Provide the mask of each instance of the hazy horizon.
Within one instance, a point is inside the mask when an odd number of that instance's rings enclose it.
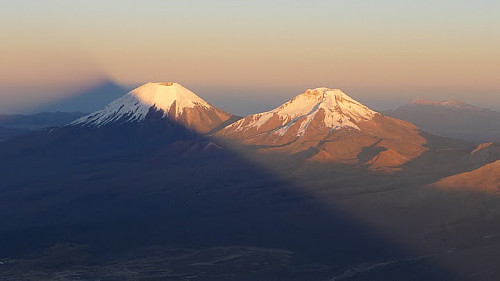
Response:
[[[204,85],[188,85],[178,81],[174,81],[180,83],[213,105],[233,114],[243,116],[273,109],[308,89],[326,86],[324,85],[305,87],[292,87],[288,86],[278,87],[270,87],[240,88],[236,89],[222,86],[208,87]],[[18,96],[11,96],[13,103],[8,105],[8,99],[4,99],[0,106],[0,114],[33,114],[47,111],[51,111],[51,104],[86,93],[100,87],[100,85],[115,84],[123,88],[123,94],[145,83],[123,84],[110,80],[97,80],[85,85],[76,85],[72,88],[56,87],[56,91],[52,91],[50,87],[42,87],[40,91],[33,90],[29,93],[38,93],[39,95],[30,98],[29,102],[12,106]],[[365,91],[354,88],[353,89],[339,88],[345,93],[373,109],[379,111],[391,110],[410,103],[416,99],[422,98],[432,101],[452,100],[456,99],[480,107],[500,111],[500,105],[477,101],[470,95],[440,95],[438,91],[424,93],[398,97],[389,97],[382,95],[385,89],[374,89]],[[91,99],[94,95],[89,95],[85,100]],[[155,80],[150,82],[159,82],[168,80]],[[69,109],[64,111],[75,111]]]
[[[123,85],[136,85],[149,81],[178,81],[209,101],[231,112],[245,114],[273,107],[306,89],[324,86],[339,89],[378,110],[390,109],[418,98],[439,100],[458,99],[479,106],[500,111],[498,75],[500,71],[500,35],[498,14],[500,5],[497,1],[386,1],[316,1],[310,4],[299,1],[220,1],[144,1],[140,4],[133,1],[13,1],[3,6],[0,19],[4,43],[0,47],[3,56],[0,68],[0,114],[23,112],[39,105],[52,102],[104,80],[111,80]]]

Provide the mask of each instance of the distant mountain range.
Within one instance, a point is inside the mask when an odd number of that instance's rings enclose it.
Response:
[[[61,126],[69,123],[87,114],[79,112],[44,112],[36,114],[26,115],[17,114],[15,115],[0,115],[0,139],[7,139],[26,134],[35,130],[43,129],[44,128]]]
[[[386,115],[408,121],[416,125],[424,131],[441,136],[451,137],[479,143],[483,142],[500,141],[500,113],[495,111],[477,107],[457,100],[447,101],[431,101],[419,99],[410,104],[402,106],[392,111],[382,112]]]
[[[44,112],[30,115],[0,115],[0,127],[16,128],[30,130],[35,130],[50,127],[55,127],[64,125],[69,123],[87,114],[82,112]]]

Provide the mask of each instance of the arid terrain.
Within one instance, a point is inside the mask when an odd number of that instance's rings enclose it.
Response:
[[[411,123],[386,116],[370,109],[337,90],[310,90],[271,112],[248,116],[240,120],[208,104],[178,84],[161,83],[142,86],[100,110],[64,126],[39,131],[2,142],[0,147],[2,179],[0,203],[0,277],[6,280],[464,280],[499,280],[500,272],[497,266],[500,254],[500,199],[497,195],[500,151],[493,142],[479,145],[426,133]],[[304,99],[296,109],[293,101]]]

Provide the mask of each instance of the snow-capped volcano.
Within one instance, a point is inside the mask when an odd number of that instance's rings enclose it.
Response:
[[[422,154],[426,149],[423,145],[426,141],[420,134],[418,128],[412,124],[401,120],[387,117],[374,111],[337,89],[321,88],[307,90],[284,104],[270,111],[251,115],[231,124],[215,134],[220,137],[256,147],[261,151],[294,153],[301,153],[312,160],[369,165],[375,168],[392,169]]]
[[[359,130],[358,122],[371,120],[377,113],[348,96],[338,89],[320,88],[310,89],[299,95],[277,108],[267,112],[251,115],[232,124],[223,130],[228,134],[235,132],[241,132],[242,134],[258,132],[262,129],[271,134],[282,136],[286,134],[292,134],[296,136],[303,136],[312,125],[320,129],[331,130],[343,127],[348,127]]]
[[[474,106],[475,105],[468,104],[459,100],[450,100],[436,101],[432,101],[424,99],[416,99],[412,101],[412,105],[415,106],[422,106],[420,105],[429,106],[434,106],[451,109],[458,110],[483,111],[485,110],[485,109]]]
[[[144,121],[150,112],[160,112],[163,118],[168,118],[194,130],[205,133],[218,126],[233,116],[211,105],[189,90],[177,83],[169,82],[167,83],[147,83],[137,88],[120,98],[112,102],[102,109],[81,118],[69,125],[74,125],[90,127],[100,127],[116,123],[120,124],[138,122]]]

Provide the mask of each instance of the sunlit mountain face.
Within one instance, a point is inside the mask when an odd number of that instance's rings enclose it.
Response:
[[[115,123],[134,123],[141,122],[145,120],[150,111],[157,111],[163,114],[162,118],[172,120],[189,128],[201,133],[206,133],[230,119],[232,115],[221,110],[211,105],[190,91],[179,84],[171,82],[166,83],[148,83],[132,91],[126,95],[116,100],[100,110],[82,118],[70,124],[74,126],[95,127],[100,127]]]
[[[338,89],[318,88],[307,90],[275,109],[239,118],[223,111],[180,84],[173,82],[150,82],[120,96],[103,107],[61,125],[35,131],[0,143],[0,169],[2,173],[0,189],[0,273],[8,280],[65,280],[73,278],[84,280],[480,280],[497,280],[500,276],[497,266],[500,257],[499,200],[496,194],[500,151],[494,143],[476,144],[431,134],[412,123],[376,112]]]
[[[425,145],[427,141],[420,133],[419,129],[412,124],[400,120],[387,117],[354,100],[340,90],[334,90],[326,88],[318,88],[306,91],[279,107],[271,111],[248,116],[228,126],[216,134],[222,137],[235,140],[250,145],[257,146],[259,151],[270,153],[275,152],[291,154],[301,153],[308,161],[331,163],[341,163],[368,167],[374,170],[397,171],[400,166],[421,155],[428,149]]]

